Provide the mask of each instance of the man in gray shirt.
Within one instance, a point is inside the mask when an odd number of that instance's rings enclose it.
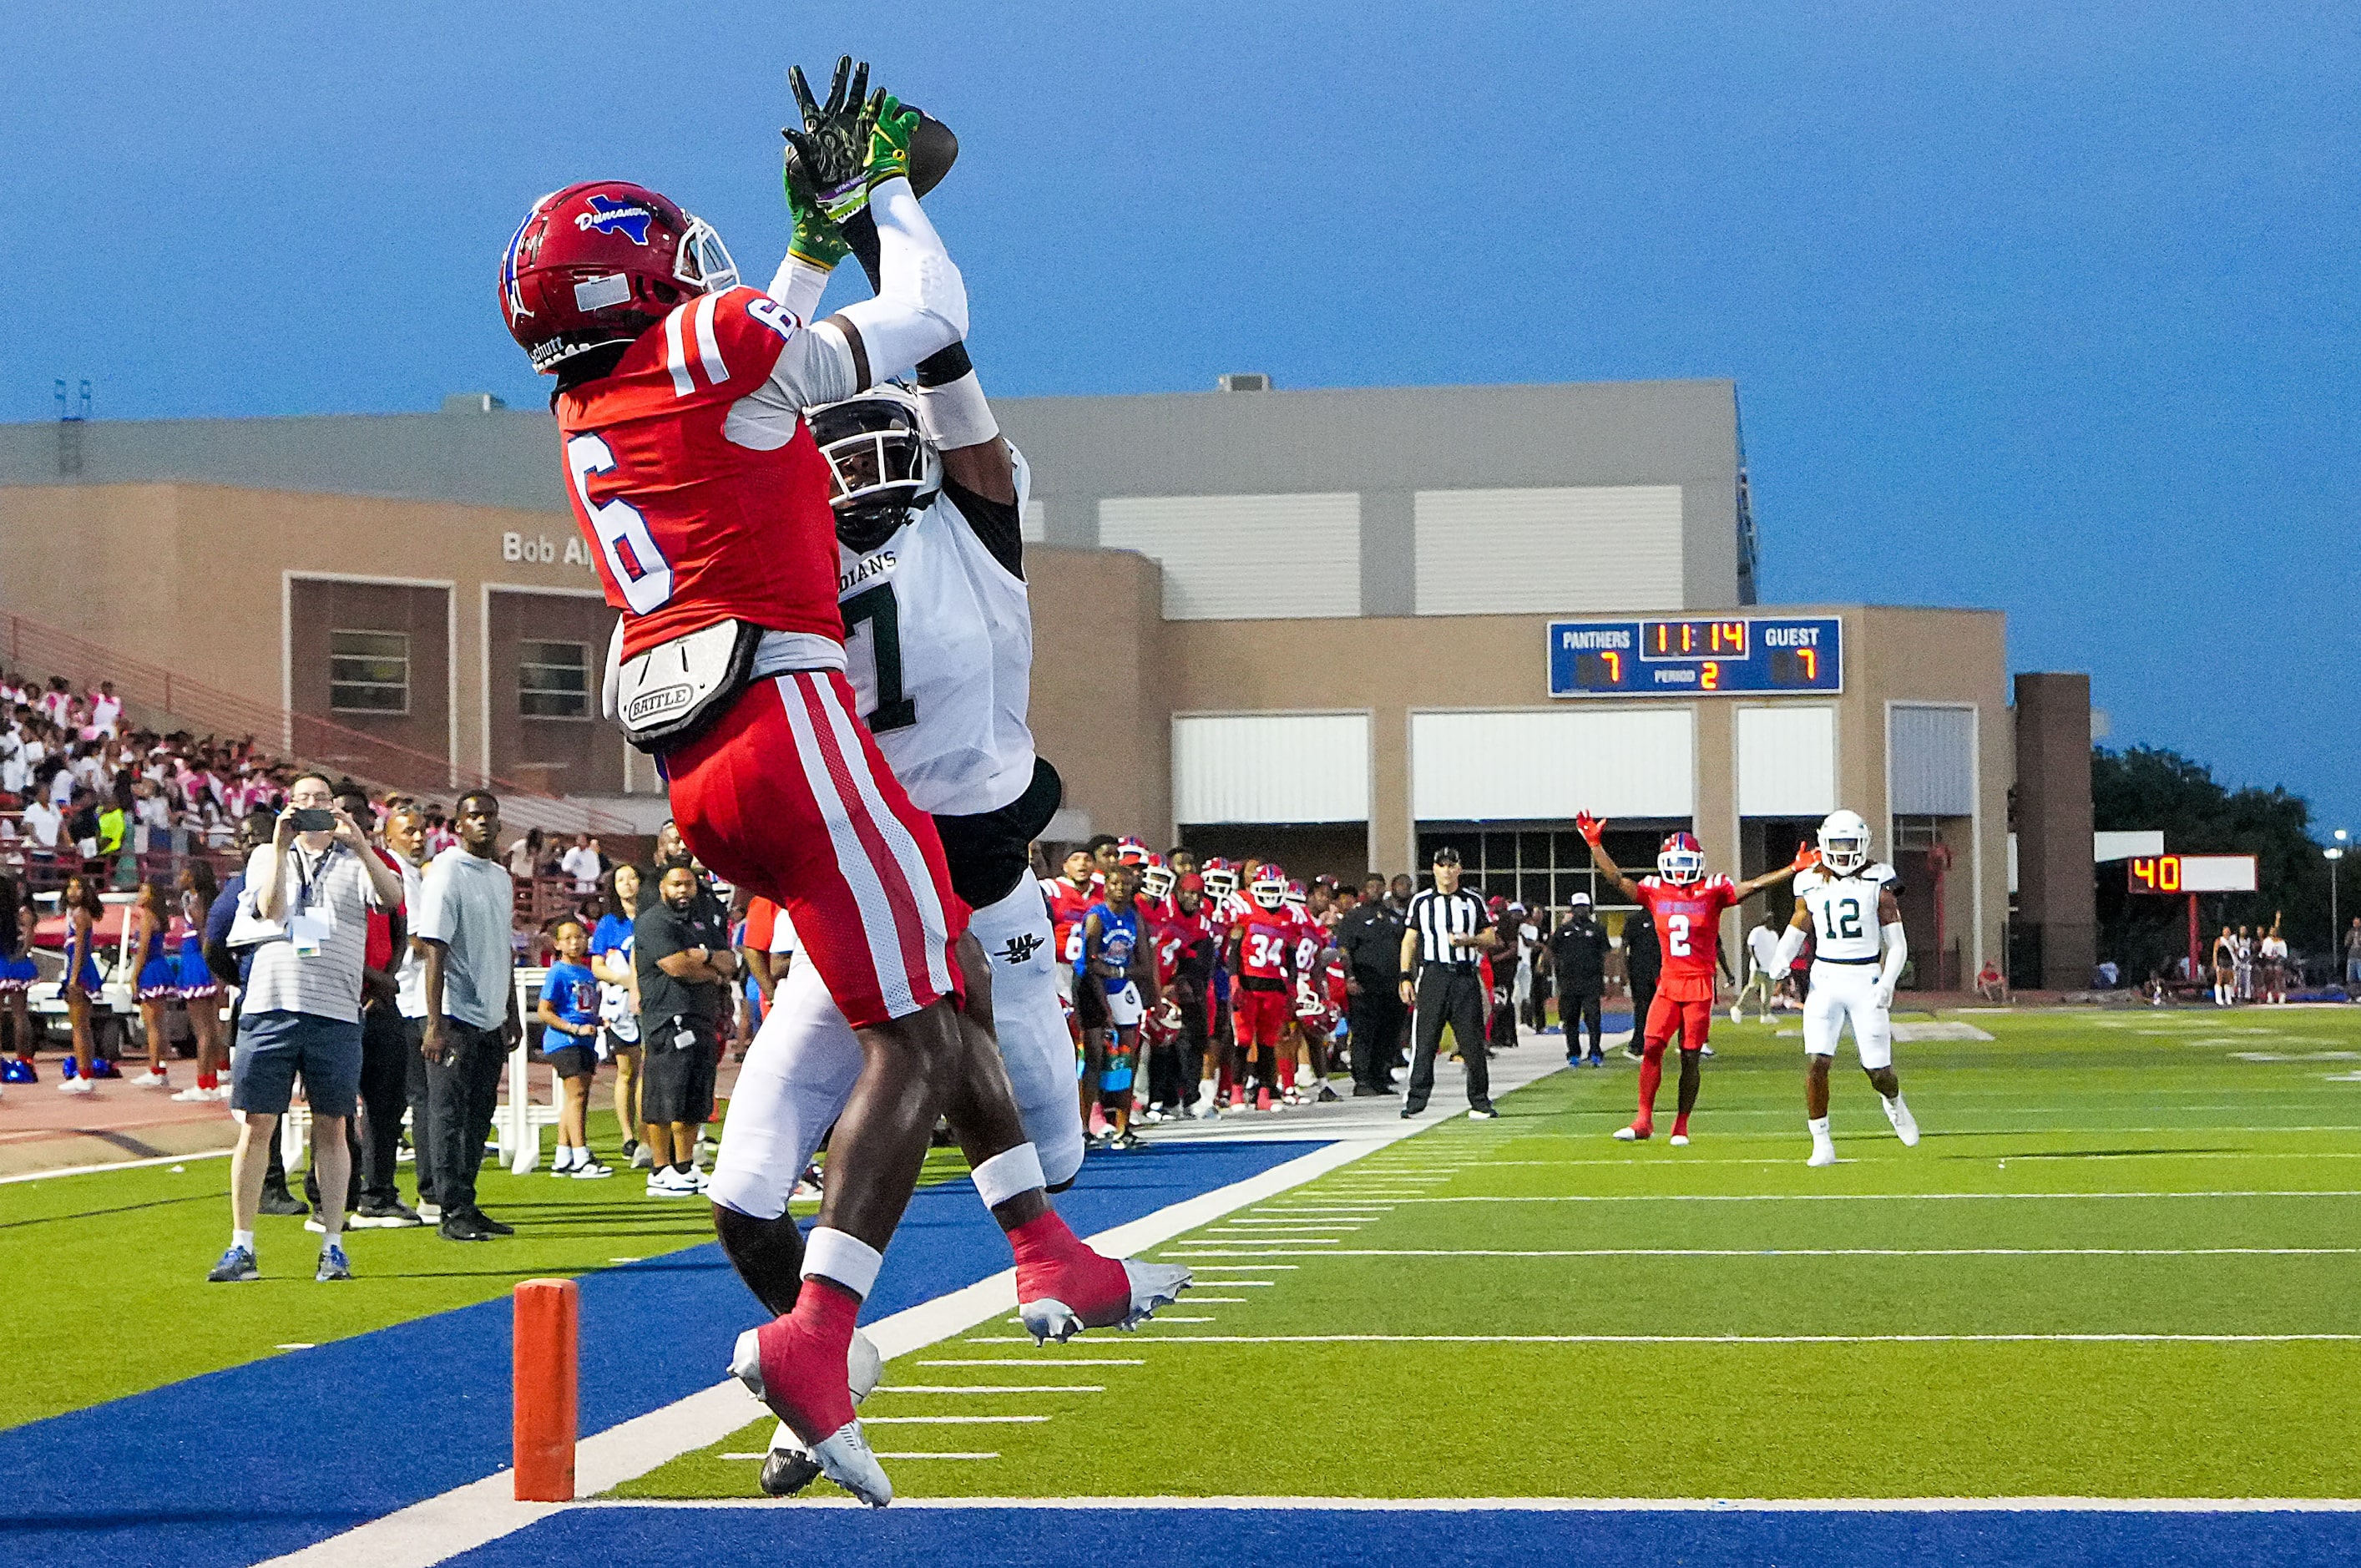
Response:
[[[523,1032],[512,980],[513,883],[497,854],[500,806],[491,793],[478,790],[461,796],[454,817],[458,843],[437,856],[425,870],[411,928],[423,949],[424,1020],[420,1047],[428,1066],[430,1136],[434,1140],[433,1171],[443,1239],[478,1242],[513,1230],[489,1217],[476,1204],[476,1177],[495,1108],[502,1066]]]
[[[402,899],[401,879],[372,851],[366,833],[350,815],[335,806],[334,785],[321,774],[296,777],[269,842],[253,850],[229,943],[254,950],[241,1001],[230,1104],[245,1115],[233,1161],[233,1234],[230,1245],[207,1277],[214,1283],[258,1279],[254,1227],[271,1142],[300,1072],[313,1120],[313,1159],[325,1201],[320,1210],[326,1234],[315,1277],[322,1281],[351,1277],[340,1237],[352,1165],[346,1129],[356,1108],[362,1065],[361,995],[368,910],[398,908]]]

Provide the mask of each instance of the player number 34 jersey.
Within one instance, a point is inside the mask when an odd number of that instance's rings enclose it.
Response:
[[[1816,960],[1859,964],[1877,960],[1881,944],[1880,894],[1899,889],[1895,872],[1884,862],[1875,862],[1848,876],[1817,870],[1800,872],[1794,886],[1810,918]]]

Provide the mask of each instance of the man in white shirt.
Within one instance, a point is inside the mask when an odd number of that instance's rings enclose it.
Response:
[[[596,893],[602,870],[601,857],[594,840],[587,834],[577,835],[575,844],[565,851],[560,860],[561,870],[573,879],[577,894],[586,895]]]
[[[439,1224],[441,1215],[434,1175],[434,1146],[432,1135],[430,1076],[423,1047],[426,1009],[423,947],[406,931],[401,950],[395,955],[397,1005],[405,1031],[406,1084],[417,1199],[416,1211],[425,1223]],[[383,831],[384,843],[399,862],[404,891],[405,927],[423,905],[426,820],[424,807],[413,799],[402,798],[390,805]]]
[[[111,681],[102,681],[98,690],[91,698],[93,728],[112,739],[119,733],[123,703],[115,694]]]
[[[411,928],[424,949],[423,1052],[427,1065],[435,1192],[444,1240],[486,1241],[512,1231],[476,1206],[476,1178],[497,1099],[501,1069],[523,1031],[512,979],[513,883],[497,856],[500,806],[490,792],[477,790],[461,796],[455,812],[458,840],[427,866]]]
[[[313,1165],[327,1201],[320,1211],[326,1234],[315,1277],[324,1281],[352,1277],[341,1244],[343,1204],[333,1200],[348,1190],[352,1169],[346,1126],[356,1109],[362,1058],[360,1008],[368,910],[395,908],[401,902],[401,879],[370,850],[365,830],[334,803],[334,785],[321,774],[297,778],[270,841],[253,851],[232,945],[256,948],[241,1003],[230,1102],[243,1121],[232,1167],[234,1226],[231,1245],[207,1277],[212,1283],[259,1279],[253,1232],[272,1136],[291,1101],[293,1080],[301,1072],[313,1121]]]
[[[35,848],[44,850],[54,850],[59,847],[64,819],[57,806],[45,797],[36,796],[27,802],[21,814],[24,830]]]

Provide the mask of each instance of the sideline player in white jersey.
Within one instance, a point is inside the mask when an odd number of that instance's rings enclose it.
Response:
[[[1003,438],[961,345],[919,365],[917,391],[889,383],[806,412],[830,476],[849,676],[862,718],[914,806],[934,817],[954,890],[972,910],[969,927],[992,963],[989,1005],[1017,1110],[1048,1191],[1070,1187],[1082,1162],[1083,1134],[1073,1082],[1073,1051],[1058,995],[1049,909],[1029,866],[1029,847],[1060,805],[1061,781],[1036,752],[1027,720],[1033,638],[1019,526],[1030,478],[1022,456]],[[742,1065],[708,1192],[718,1207],[775,1223],[825,1135],[845,1107],[863,1066],[861,1045],[812,964],[789,968]],[[818,1468],[783,1421],[761,1473],[763,1491],[782,1497],[807,1484]],[[830,269],[792,255],[770,291],[798,320],[814,313]],[[1136,1321],[1189,1283],[1185,1268],[1126,1260]],[[877,1381],[874,1348],[856,1340],[851,1373],[856,1398]],[[1030,1324],[1039,1337],[1064,1338],[1082,1325],[1071,1310]]]
[[[1843,1028],[1850,1024],[1861,1066],[1878,1093],[1886,1116],[1905,1146],[1916,1146],[1920,1133],[1902,1096],[1892,1065],[1891,1004],[1908,954],[1895,893],[1899,882],[1892,867],[1872,860],[1869,826],[1857,813],[1843,808],[1828,816],[1818,830],[1819,867],[1798,873],[1795,911],[1773,962],[1773,972],[1783,971],[1793,962],[1808,933],[1816,946],[1804,1015],[1807,1125],[1813,1144],[1807,1165],[1827,1167],[1837,1159],[1828,1124],[1828,1073]]]
[[[1774,1002],[1779,994],[1779,981],[1785,970],[1776,968],[1776,954],[1780,940],[1772,917],[1768,917],[1747,933],[1748,977],[1730,1010],[1730,1022],[1740,1024],[1747,999],[1760,990],[1760,1021],[1767,1023]]]

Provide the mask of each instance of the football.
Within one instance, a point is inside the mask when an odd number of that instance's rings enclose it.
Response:
[[[912,136],[910,178],[914,192],[922,197],[936,187],[950,170],[958,155],[959,144],[955,134],[942,123],[919,109],[920,120]]]

